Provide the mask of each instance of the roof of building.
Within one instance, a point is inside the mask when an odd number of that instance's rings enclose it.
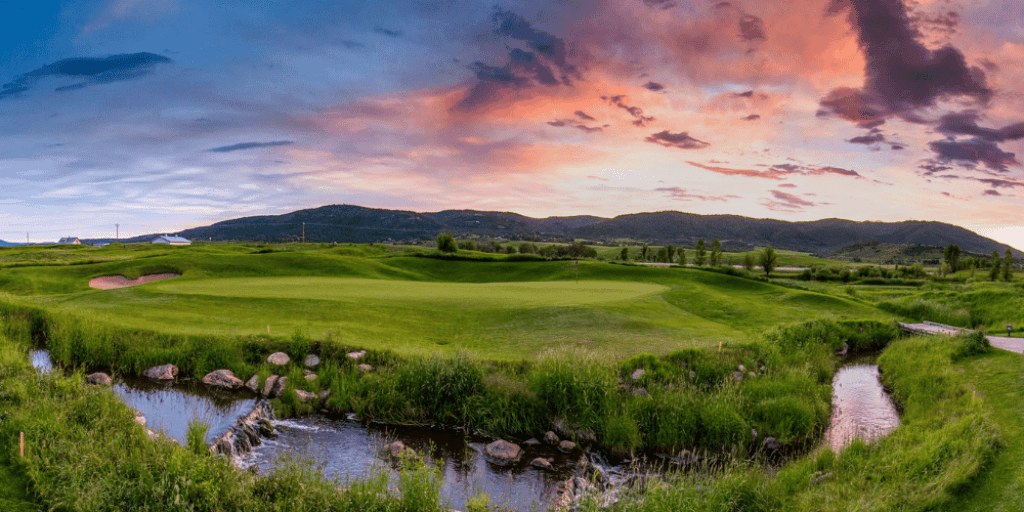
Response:
[[[63,237],[59,240],[58,244],[71,244],[77,241],[79,241],[78,237]]]
[[[191,241],[185,238],[173,235],[162,235],[153,240],[153,242],[163,241],[167,243],[191,243]]]

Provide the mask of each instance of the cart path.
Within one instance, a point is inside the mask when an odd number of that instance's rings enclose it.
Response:
[[[900,323],[900,326],[906,331],[917,334],[940,334],[953,335],[963,331],[969,331],[967,329],[939,324],[931,322],[926,322],[922,323]],[[1024,354],[1024,338],[992,336],[986,336],[992,346],[1005,350],[1014,352]]]

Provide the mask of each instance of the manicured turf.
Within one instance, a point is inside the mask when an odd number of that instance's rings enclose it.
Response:
[[[979,397],[990,406],[993,419],[999,427],[1003,445],[1002,449],[985,473],[980,476],[971,489],[951,510],[966,511],[1024,511],[1024,356],[993,348],[990,354],[970,359],[958,365],[968,383],[974,387]]]
[[[501,283],[449,283],[318,277],[294,278],[241,278],[161,283],[154,288],[166,293],[248,298],[304,299],[352,302],[375,301],[389,303],[424,302],[465,307],[500,306],[512,308],[521,307],[566,306],[601,303],[629,299],[666,290],[666,287],[652,284],[609,281],[578,281]]]

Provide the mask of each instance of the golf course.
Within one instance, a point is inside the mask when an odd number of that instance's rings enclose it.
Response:
[[[685,471],[653,474],[650,485],[616,502],[618,510],[1017,510],[1024,471],[1012,443],[1024,430],[1024,420],[1012,402],[1022,385],[1019,354],[995,353],[980,336],[905,338],[895,321],[929,319],[988,325],[1017,321],[1020,284],[989,282],[801,280],[797,271],[767,273],[730,268],[646,266],[602,258],[558,259],[461,251],[454,256],[410,246],[313,244],[210,244],[182,248],[139,246],[13,248],[0,250],[0,339],[3,344],[0,431],[4,438],[54,439],[47,445],[32,444],[24,457],[8,444],[0,459],[0,487],[12,493],[4,509],[110,510],[109,503],[133,503],[141,510],[443,510],[436,473],[428,463],[401,468],[401,489],[386,491],[387,479],[342,486],[300,460],[279,464],[271,474],[252,480],[206,450],[202,433],[190,447],[146,438],[122,403],[101,388],[80,386],[84,375],[100,371],[132,378],[157,365],[175,364],[180,379],[197,380],[218,369],[262,386],[274,373],[289,377],[287,387],[272,402],[280,418],[323,413],[351,414],[385,423],[458,427],[495,438],[540,438],[549,430],[614,457],[701,455],[701,462]],[[846,352],[876,354],[883,382],[901,411],[901,427],[872,444],[857,440],[838,455],[821,443],[832,413],[832,381]],[[27,364],[25,354],[32,348],[45,348],[63,371],[39,376]],[[68,465],[88,452],[91,469],[102,468],[94,493],[82,493],[91,473]],[[90,281],[111,276],[138,285],[107,289],[91,288]],[[313,354],[323,361],[314,379],[304,378],[303,357]],[[275,351],[291,357],[283,367],[267,361]],[[599,509],[596,497],[576,503],[580,510]]]

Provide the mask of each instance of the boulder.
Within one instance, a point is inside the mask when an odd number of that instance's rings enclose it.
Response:
[[[544,440],[547,444],[552,445],[557,445],[560,440],[558,436],[552,431],[547,431],[544,436]]]
[[[541,445],[541,442],[535,438],[531,438],[524,442],[523,445],[531,447],[535,447]]]
[[[735,381],[739,381],[743,380],[743,373],[739,371],[735,371],[734,373],[733,371],[733,377]]]
[[[112,381],[111,377],[105,373],[101,372],[91,374],[86,377],[85,381],[87,384],[98,385],[111,385]]]
[[[364,373],[369,372],[373,370],[372,366],[368,364],[361,364],[357,366],[357,369],[359,373]]]
[[[282,352],[275,352],[268,357],[267,362],[274,365],[282,366],[288,364],[290,361],[290,357],[286,354]]]
[[[531,466],[541,469],[549,470],[552,469],[552,465],[550,461],[546,459],[542,458],[537,458],[531,461]]]
[[[319,395],[320,400],[323,401],[327,399],[330,394],[330,390],[328,389],[324,389],[326,390],[321,391]]]
[[[632,373],[631,378],[634,382],[639,380],[644,376],[645,372],[646,371],[642,368],[638,368]]]
[[[366,355],[366,351],[365,350],[361,350],[356,352],[351,352],[347,354],[347,357],[354,360],[358,360]]]
[[[236,390],[244,386],[244,383],[229,370],[221,369],[209,373],[203,377],[202,382],[207,385],[212,387],[232,390]]]
[[[689,378],[692,380],[696,378],[696,372],[693,370],[692,369],[689,373]]]
[[[314,381],[317,379],[317,375],[311,371],[307,369],[308,370],[304,370],[304,377],[306,381]]]
[[[319,365],[321,361],[319,357],[315,355],[310,354],[305,356],[304,361],[304,366],[311,368],[315,368]]]
[[[276,375],[270,375],[266,380],[262,389],[262,394],[267,397],[270,397],[271,393],[272,393],[277,381],[280,377]]]
[[[738,370],[741,372],[744,372],[745,370],[745,366],[743,364],[739,364],[738,366]]]
[[[294,390],[299,400],[303,403],[308,403],[315,402],[318,397],[315,393],[308,392],[303,390]]]
[[[245,386],[255,393],[259,393],[259,375],[257,374],[251,377],[245,384]]]
[[[485,450],[486,454],[499,464],[503,465],[512,463],[518,460],[522,454],[522,449],[517,445],[501,439],[486,445]]]
[[[272,423],[267,419],[263,419],[258,423],[259,433],[263,436],[272,439],[277,439],[277,434]]]
[[[406,457],[416,457],[417,455],[415,450],[410,447],[405,446],[403,442],[399,441],[395,441],[387,445],[386,449],[390,456],[395,459],[400,459]]]
[[[178,373],[178,368],[172,364],[161,365],[153,367],[146,370],[143,375],[149,378],[159,380],[174,380]]]
[[[137,414],[134,418],[135,421],[139,424],[143,426],[146,426],[147,421],[145,417],[141,414]]]
[[[278,378],[272,390],[270,395],[267,396],[270,398],[279,398],[283,393],[287,386],[288,378],[283,376]]]
[[[761,445],[762,449],[768,451],[778,451],[781,446],[775,437],[769,437],[771,436],[765,438]]]
[[[576,448],[576,444],[574,442],[567,440],[562,440],[558,445],[558,449],[565,453],[569,453],[573,452]]]

